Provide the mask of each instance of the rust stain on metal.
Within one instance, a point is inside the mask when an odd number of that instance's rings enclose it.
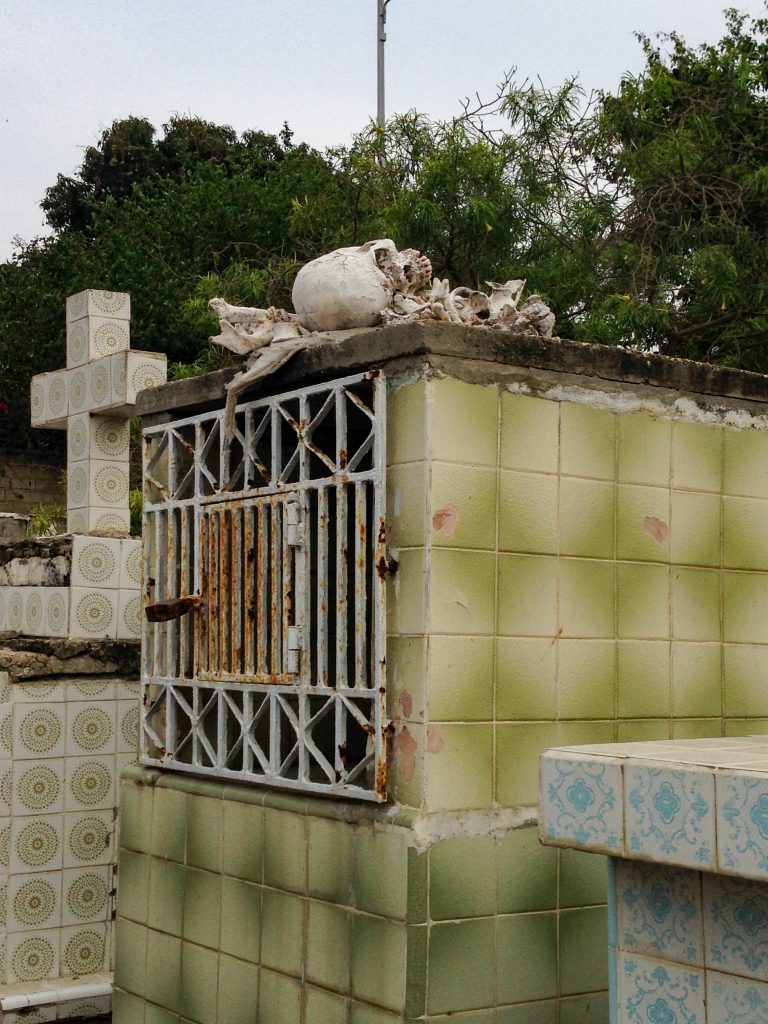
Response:
[[[202,602],[199,595],[185,595],[175,599],[171,599],[146,605],[144,609],[145,615],[149,622],[164,622],[177,619],[193,610],[199,609]]]
[[[339,448],[339,468],[344,470],[347,466],[348,462],[348,452],[343,448]]]

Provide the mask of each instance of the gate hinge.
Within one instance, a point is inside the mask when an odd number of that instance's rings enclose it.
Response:
[[[303,546],[305,537],[304,533],[303,512],[298,500],[289,500],[286,504],[286,541],[289,546]]]

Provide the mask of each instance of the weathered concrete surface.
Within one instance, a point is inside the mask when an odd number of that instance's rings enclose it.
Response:
[[[0,543],[5,544],[21,541],[25,538],[27,526],[30,518],[29,516],[11,512],[0,512]]]
[[[62,676],[86,676],[90,675],[107,676],[138,677],[140,664],[140,645],[139,641],[92,640],[22,637],[0,633],[0,670],[9,672],[13,681],[22,680],[36,680]]]
[[[768,376],[712,364],[698,363],[616,347],[515,335],[507,331],[428,322],[342,332],[318,336],[327,342],[300,352],[285,366],[260,383],[249,395],[270,393],[359,370],[396,367],[397,372],[418,369],[426,364],[467,379],[475,375],[485,383],[508,379],[513,368],[529,377],[536,371],[576,377],[585,386],[614,382],[653,390],[664,389],[712,404],[714,400],[734,400],[741,408],[768,404]],[[193,408],[197,411],[220,406],[225,396],[225,387],[238,371],[238,366],[145,390],[137,398],[136,414],[143,417]]]
[[[69,585],[70,580],[72,549],[72,536],[59,536],[54,538],[26,539],[9,543],[0,543],[0,586],[31,586],[64,587]]]

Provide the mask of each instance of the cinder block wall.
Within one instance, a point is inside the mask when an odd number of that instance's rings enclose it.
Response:
[[[62,468],[34,461],[24,461],[0,453],[0,512],[11,512],[26,514],[37,508],[41,504],[47,507],[62,506],[66,498],[60,486]]]

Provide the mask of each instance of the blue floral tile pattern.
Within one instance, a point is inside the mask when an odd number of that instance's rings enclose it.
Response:
[[[636,861],[616,860],[616,892],[619,946],[625,950],[696,966],[703,966],[703,924],[701,894],[701,876],[698,872]]]
[[[718,847],[718,865],[721,871],[743,875],[748,877],[768,879],[768,776],[739,773],[718,772],[716,784]]]
[[[619,960],[619,995],[618,1024],[705,1024],[704,993],[704,972],[627,954],[621,954]]]
[[[707,1024],[768,1024],[768,984],[708,971],[706,985],[707,997]]]
[[[704,878],[705,965],[718,970],[768,982],[768,890],[763,883],[727,876],[706,874]]]
[[[624,791],[626,834],[625,838],[627,855],[631,857],[713,871],[715,863],[715,808],[713,775],[705,771],[658,768],[627,762],[624,769]]]
[[[617,762],[586,756],[580,759],[545,755],[541,759],[541,796],[540,825],[542,837],[551,842],[561,842],[591,850],[620,854],[622,847],[622,829],[621,768]]]

